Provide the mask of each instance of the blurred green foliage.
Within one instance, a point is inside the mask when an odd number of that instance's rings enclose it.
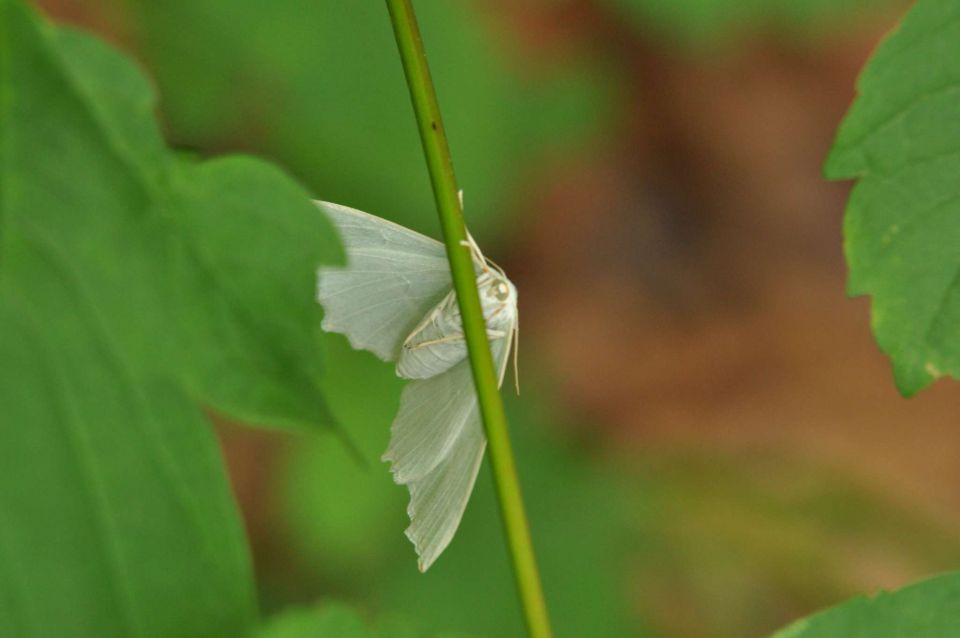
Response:
[[[363,619],[357,610],[343,603],[328,603],[316,608],[300,608],[288,610],[274,617],[259,630],[256,638],[469,638],[462,634],[427,634],[416,629],[407,621],[394,618],[382,619],[373,628]]]
[[[960,547],[948,530],[907,508],[898,508],[836,472],[786,456],[765,454],[735,456],[660,450],[645,454],[630,447],[620,455],[586,453],[558,432],[571,430],[565,419],[545,407],[556,404],[545,389],[532,389],[527,376],[522,397],[508,400],[509,416],[541,566],[558,636],[620,637],[649,635],[734,637],[769,630],[808,610],[843,599],[861,587],[863,563],[921,573],[958,560]],[[304,561],[293,576],[284,569],[265,575],[264,591],[269,607],[282,606],[290,591],[346,597],[360,602],[364,608],[413,616],[427,630],[461,630],[480,636],[522,636],[488,472],[484,468],[457,537],[438,562],[424,575],[416,570],[413,548],[400,532],[406,524],[406,491],[394,484],[377,459],[385,448],[402,384],[391,368],[368,354],[352,351],[341,336],[327,338],[327,362],[339,372],[328,383],[332,410],[357,440],[370,464],[362,467],[331,439],[292,439],[277,489],[283,502],[281,543]]]
[[[394,483],[377,457],[385,450],[402,383],[389,366],[365,353],[353,352],[341,336],[329,337],[327,359],[338,372],[327,387],[335,414],[358,441],[372,465],[364,468],[329,441],[295,441],[280,486],[290,541],[301,556],[311,557],[311,570],[351,597],[360,597],[379,609],[415,615],[419,624],[431,630],[462,631],[484,636],[521,636],[522,626],[488,470],[484,467],[457,536],[438,562],[424,575],[417,570],[414,549],[400,531],[408,524],[405,511],[408,494]],[[537,407],[551,403],[526,386],[522,400],[508,401],[511,429],[521,464],[520,472],[547,594],[558,636],[645,636],[637,619],[631,618],[624,584],[628,559],[637,542],[631,531],[631,501],[643,496],[627,494],[623,477],[616,477],[572,449],[545,426],[557,419],[538,413]]]
[[[387,13],[381,3],[334,0],[254,2],[223,0],[131,0],[130,4],[147,60],[160,86],[164,111],[173,141],[203,149],[251,148],[279,160],[312,188],[319,198],[355,207],[436,236],[436,217],[423,157]],[[472,231],[482,238],[488,225],[501,220],[511,197],[531,175],[531,163],[553,150],[574,145],[602,127],[610,86],[593,66],[589,74],[569,63],[552,70],[542,66],[524,73],[512,51],[514,45],[470,3],[428,0],[417,6]]]
[[[733,638],[764,633],[810,610],[830,605],[862,589],[875,574],[902,574],[894,579],[932,572],[960,561],[960,547],[951,528],[910,507],[898,505],[851,480],[842,470],[805,462],[786,453],[767,450],[729,454],[710,453],[704,450],[660,450],[642,454],[632,450],[628,461],[636,470],[648,507],[637,519],[637,533],[647,540],[642,569],[635,580],[641,607],[653,624],[670,636],[702,636],[707,630],[714,638]]]

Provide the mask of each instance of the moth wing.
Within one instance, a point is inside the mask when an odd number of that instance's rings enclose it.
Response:
[[[382,459],[391,463],[391,470],[396,483],[407,484],[422,478],[436,468],[449,454],[451,449],[476,412],[476,396],[469,361],[465,359],[446,371],[435,375],[410,381],[402,392],[398,413],[392,424],[390,443]]]
[[[391,443],[383,459],[390,461],[395,481],[408,487],[411,495],[407,510],[411,522],[405,533],[415,546],[419,558],[418,567],[424,572],[449,544],[459,524],[473,488],[486,445],[469,360],[464,360],[442,374],[427,379],[410,381],[403,392],[399,412],[391,428]],[[508,335],[490,343],[501,384],[512,340],[512,330]]]
[[[424,573],[450,543],[460,523],[479,471],[486,444],[486,440],[474,405],[473,416],[447,457],[429,475],[408,484],[410,499],[407,511],[411,521],[405,533],[414,545],[418,556],[418,569]]]
[[[452,282],[443,244],[435,240],[378,217],[340,205],[317,201],[316,205],[326,214],[339,231],[347,256],[347,267],[323,267],[318,271],[317,299],[324,309],[323,330],[344,334],[354,348],[369,350],[385,361],[395,361],[398,357],[402,343],[431,309],[451,290]]]

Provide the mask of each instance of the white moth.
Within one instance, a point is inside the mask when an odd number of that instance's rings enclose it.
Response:
[[[417,549],[419,570],[425,571],[449,544],[459,524],[477,476],[486,443],[480,419],[459,309],[443,244],[398,225],[357,210],[325,202],[315,202],[338,229],[347,255],[347,267],[319,269],[318,300],[326,312],[321,326],[328,331],[344,334],[354,348],[369,350],[385,361],[395,362],[397,375],[410,381],[402,392],[398,413],[391,427],[391,440],[382,460],[389,461],[394,480],[410,489],[410,501],[407,510],[411,522],[405,533]],[[485,321],[494,361],[502,384],[510,350],[514,345],[518,327],[517,292],[502,270],[485,258],[471,239],[466,246],[473,258]]]

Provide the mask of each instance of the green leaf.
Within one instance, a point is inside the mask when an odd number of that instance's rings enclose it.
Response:
[[[152,117],[153,99],[148,83],[127,59],[89,36],[49,26],[16,0],[0,1],[0,512],[0,636],[244,636],[255,618],[249,558],[216,443],[199,407],[205,404],[252,422],[311,428],[329,419],[319,396],[319,312],[312,300],[315,266],[340,258],[334,235],[302,190],[269,165],[243,157],[193,164],[166,149]]]
[[[905,637],[951,638],[957,635],[957,628],[960,624],[960,573],[951,573],[929,579],[893,592],[883,592],[870,597],[857,597],[834,608],[802,620],[775,634],[774,638],[899,638]]]
[[[605,0],[635,21],[638,26],[661,36],[672,44],[680,44],[696,48],[724,43],[745,29],[768,29],[772,27],[778,31],[803,38],[825,30],[852,23],[872,10],[895,5],[895,0]]]
[[[956,0],[921,0],[877,51],[858,80],[859,95],[841,126],[825,168],[829,178],[858,180],[849,200],[844,227],[846,254],[850,270],[848,289],[851,295],[872,295],[872,324],[879,346],[891,358],[898,387],[904,394],[911,395],[942,375],[960,375],[960,3]]]
[[[88,303],[61,251],[40,242],[4,255],[13,268],[29,269],[44,286],[43,292],[25,294],[5,276],[0,291],[0,403],[3,407],[0,435],[0,634],[20,637],[243,636],[254,615],[249,561],[235,510],[227,488],[214,438],[197,408],[167,382],[133,371],[128,357],[116,350],[103,322],[94,314],[74,318],[71,311]]]

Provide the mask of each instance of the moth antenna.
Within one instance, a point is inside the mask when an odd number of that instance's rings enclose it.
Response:
[[[513,342],[513,362],[515,385],[515,389],[518,396],[520,392],[518,363],[519,347],[519,316],[517,315],[515,319]]]
[[[505,271],[491,259],[485,257],[471,234],[467,231],[468,240],[462,240],[460,244],[470,249],[472,257],[481,267],[485,272],[489,272],[491,268],[497,271],[503,279],[507,279]]]
[[[482,253],[482,252],[470,233],[471,232],[467,231],[467,239],[460,242],[460,244],[470,249],[471,254],[475,262],[480,265],[484,271],[489,271],[487,260]]]
[[[505,271],[495,262],[491,259],[487,258],[486,259],[487,264],[497,271],[504,279],[508,279],[507,278]]]

